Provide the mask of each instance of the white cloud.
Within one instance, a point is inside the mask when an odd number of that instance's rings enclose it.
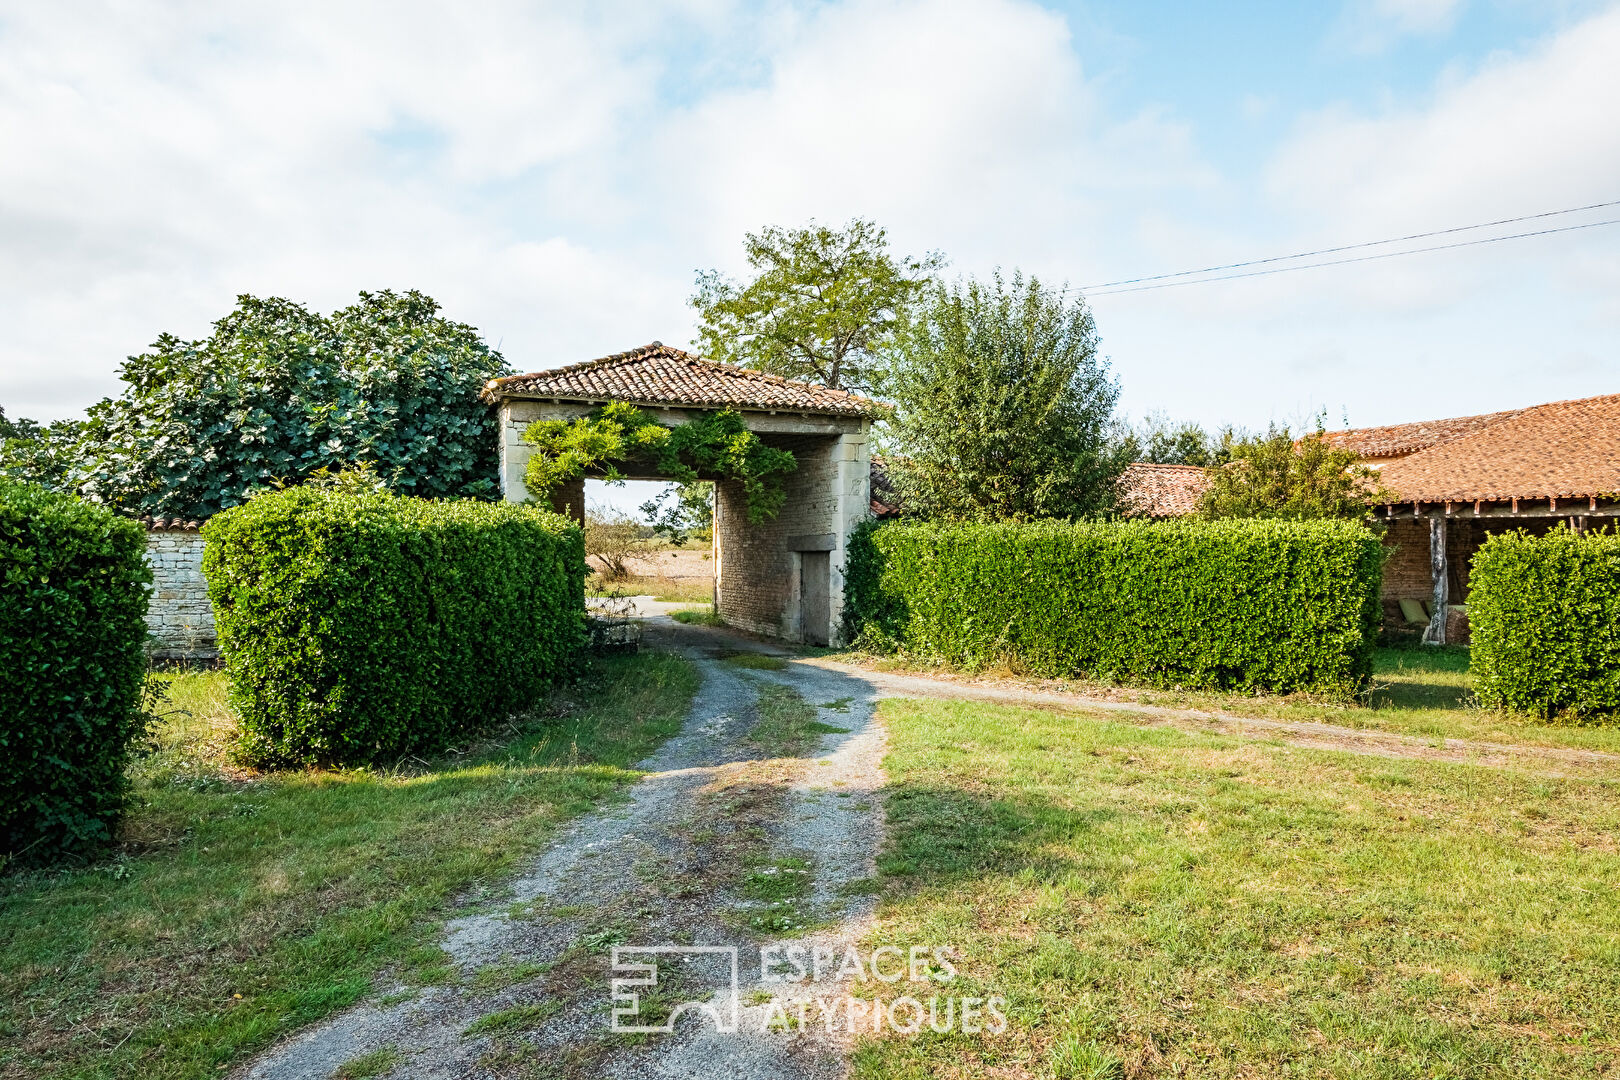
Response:
[[[1373,239],[1584,205],[1620,197],[1620,128],[1612,109],[1620,94],[1620,7],[1568,28],[1525,54],[1495,58],[1473,73],[1447,79],[1426,104],[1362,116],[1339,108],[1305,119],[1296,137],[1273,160],[1266,187],[1280,203],[1314,225],[1313,236]],[[1409,303],[1455,300],[1459,291],[1493,281],[1501,269],[1559,277],[1580,294],[1612,293],[1620,278],[1615,228],[1468,249],[1454,256],[1421,256],[1377,264],[1360,280],[1381,280]],[[1495,232],[1516,232],[1618,216],[1611,212],[1533,222]],[[1456,287],[1441,289],[1423,275],[1436,265],[1445,265]]]
[[[888,0],[828,6],[809,13],[760,83],[702,99],[659,136],[659,158],[684,164],[670,176],[667,209],[729,239],[768,222],[868,215],[890,224],[896,237],[916,249],[946,242],[958,265],[980,268],[1004,259],[1072,267],[1087,256],[1073,242],[1102,226],[1112,197],[1208,182],[1184,127],[1152,110],[1123,118],[1105,117],[1084,74],[1063,17],[1023,0]]]
[[[1451,30],[1465,5],[1465,0],[1349,0],[1340,15],[1335,36],[1352,50],[1363,52],[1376,52],[1388,47],[1403,37],[1437,35]]]
[[[543,339],[564,350],[607,335],[610,312],[578,302],[584,282],[634,284],[646,277],[634,265],[581,249],[533,222],[491,212],[484,193],[612,141],[623,117],[650,104],[660,71],[644,47],[673,16],[638,7],[635,20],[610,8],[532,11],[529,5],[471,5],[449,17],[434,5],[373,4],[242,7],[17,6],[6,12],[0,39],[0,198],[0,314],[9,330],[0,352],[0,399],[12,413],[61,416],[114,389],[115,364],[165,330],[200,335],[240,291],[279,293],[326,308],[345,303],[361,288],[422,287],[451,304],[460,318],[475,310],[495,337],[508,326],[528,345]],[[641,324],[646,303],[633,299],[610,316]]]
[[[64,416],[116,388],[116,363],[163,331],[200,335],[240,291],[290,296],[329,310],[364,288],[425,288],[525,368],[573,361],[650,340],[684,341],[694,269],[737,266],[745,229],[864,215],[886,224],[900,250],[943,249],[962,273],[1015,265],[1074,284],[1217,263],[1596,200],[1620,174],[1620,137],[1604,112],[1620,95],[1608,58],[1620,54],[1620,11],[1573,26],[1529,51],[1442,79],[1428,99],[1369,112],[1343,106],[1306,116],[1260,176],[1222,176],[1202,159],[1199,131],[1151,96],[1120,104],[1080,60],[1112,49],[1031,0],[670,1],[608,4],[280,4],[273,10],[197,3],[150,10],[0,3],[0,401],[11,415]],[[1129,408],[1256,425],[1346,403],[1357,423],[1597,392],[1620,374],[1612,346],[1620,305],[1614,243],[1593,233],[1581,238],[1295,274],[1231,284],[1096,299],[1102,332],[1124,378]],[[1447,17],[1435,7],[1384,18],[1419,33]],[[1244,106],[1269,122],[1291,108],[1283,93]],[[1519,385],[1530,354],[1538,356],[1534,389]]]
[[[449,8],[427,3],[134,8],[34,5],[7,11],[0,40],[0,220],[8,241],[0,254],[0,399],[12,413],[61,416],[116,388],[115,364],[163,331],[201,335],[238,292],[275,293],[331,309],[362,288],[421,287],[482,329],[521,366],[542,366],[687,333],[693,270],[737,259],[742,232],[772,222],[877,216],[908,251],[945,247],[964,270],[1004,261],[1079,277],[1123,218],[1116,203],[1208,181],[1186,128],[1160,109],[1103,117],[1061,17],[1026,0],[879,0],[807,7],[784,3],[740,10],[726,0],[680,0],[664,5],[530,5],[514,2]]]

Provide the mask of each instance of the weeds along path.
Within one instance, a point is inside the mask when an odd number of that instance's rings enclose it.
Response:
[[[261,1080],[342,1076],[439,1077],[836,1077],[844,1075],[848,1034],[798,1022],[791,1000],[843,995],[838,984],[764,982],[759,947],[782,940],[841,952],[857,940],[871,917],[873,858],[880,842],[883,735],[874,717],[875,690],[863,676],[789,662],[729,636],[659,620],[648,627],[648,646],[675,650],[697,662],[704,680],[682,730],[641,766],[648,774],[622,802],[581,817],[519,877],[468,901],[442,938],[447,978],[437,986],[385,988],[378,996],[284,1041],[233,1075]],[[675,945],[736,947],[740,966],[734,987],[724,952],[658,956],[659,985],[640,988],[640,1024],[658,1025],[684,1000],[705,1001],[725,1015],[736,1008],[737,1032],[717,1033],[711,1020],[692,1012],[676,1017],[671,1034],[617,1034],[610,1029],[613,948]]]

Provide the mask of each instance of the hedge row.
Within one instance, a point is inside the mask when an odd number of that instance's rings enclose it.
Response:
[[[142,732],[141,693],[145,671],[146,611],[151,577],[144,560],[145,534],[139,525],[71,497],[0,479],[0,862],[25,852],[32,861],[110,841],[126,796],[125,767],[131,742]]]
[[[528,507],[470,501],[430,502],[381,494],[356,494],[301,486],[263,496],[214,516],[206,525],[203,565],[230,680],[230,696],[244,727],[244,754],[262,764],[361,764],[444,747],[464,734],[526,707],[571,664],[585,637],[583,598],[584,556],[581,530],[566,518]]]
[[[1490,536],[1474,557],[1469,580],[1468,612],[1471,630],[1471,666],[1477,677],[1477,691],[1483,704],[1526,711],[1544,717],[1585,718],[1620,711],[1620,535],[1610,532],[1579,536],[1562,526],[1539,538],[1518,531]]]
[[[1367,686],[1378,623],[1383,552],[1375,535],[1351,522],[1215,521],[1211,522],[949,525],[892,523],[864,527],[854,538],[845,578],[849,633],[879,647],[900,649],[967,668],[1012,659],[1035,675],[1080,676],[1170,687],[1352,694]]]

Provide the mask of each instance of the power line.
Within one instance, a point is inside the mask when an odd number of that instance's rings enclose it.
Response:
[[[1121,280],[1084,287],[1083,291],[1097,290],[1183,277],[1305,258],[1450,234],[1620,205],[1620,199],[1579,207],[1527,215],[1472,225],[1418,233],[1396,238],[1338,246],[1290,255],[1245,261],[1200,269]],[[1538,233],[1527,233],[1522,235],[1541,235]],[[1437,247],[1419,250],[1438,250]]]
[[[1261,276],[1265,276],[1299,270],[1379,260],[1414,254],[1438,251],[1572,231],[1620,223],[1619,218],[1581,224],[1391,252],[1254,271],[1192,280],[1170,281],[1086,293],[1089,296],[1105,296]],[[1161,275],[1167,277],[1181,275]]]

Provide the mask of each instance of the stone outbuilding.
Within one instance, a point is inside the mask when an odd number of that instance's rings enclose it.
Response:
[[[525,429],[537,420],[575,420],[612,401],[634,404],[665,425],[676,426],[707,412],[726,409],[738,411],[746,427],[768,445],[793,452],[798,468],[785,477],[786,503],[775,519],[750,525],[740,483],[724,480],[716,483],[714,542],[715,610],[729,624],[751,632],[807,644],[843,644],[844,569],[850,532],[871,513],[869,439],[878,404],[850,393],[714,362],[656,343],[585,363],[490,381],[484,392],[499,407],[500,465],[504,497],[517,503],[530,499],[523,477],[532,449],[521,440]],[[583,519],[585,483],[581,480],[552,493],[554,508]],[[668,479],[645,467],[619,465],[624,476],[640,479]]]

